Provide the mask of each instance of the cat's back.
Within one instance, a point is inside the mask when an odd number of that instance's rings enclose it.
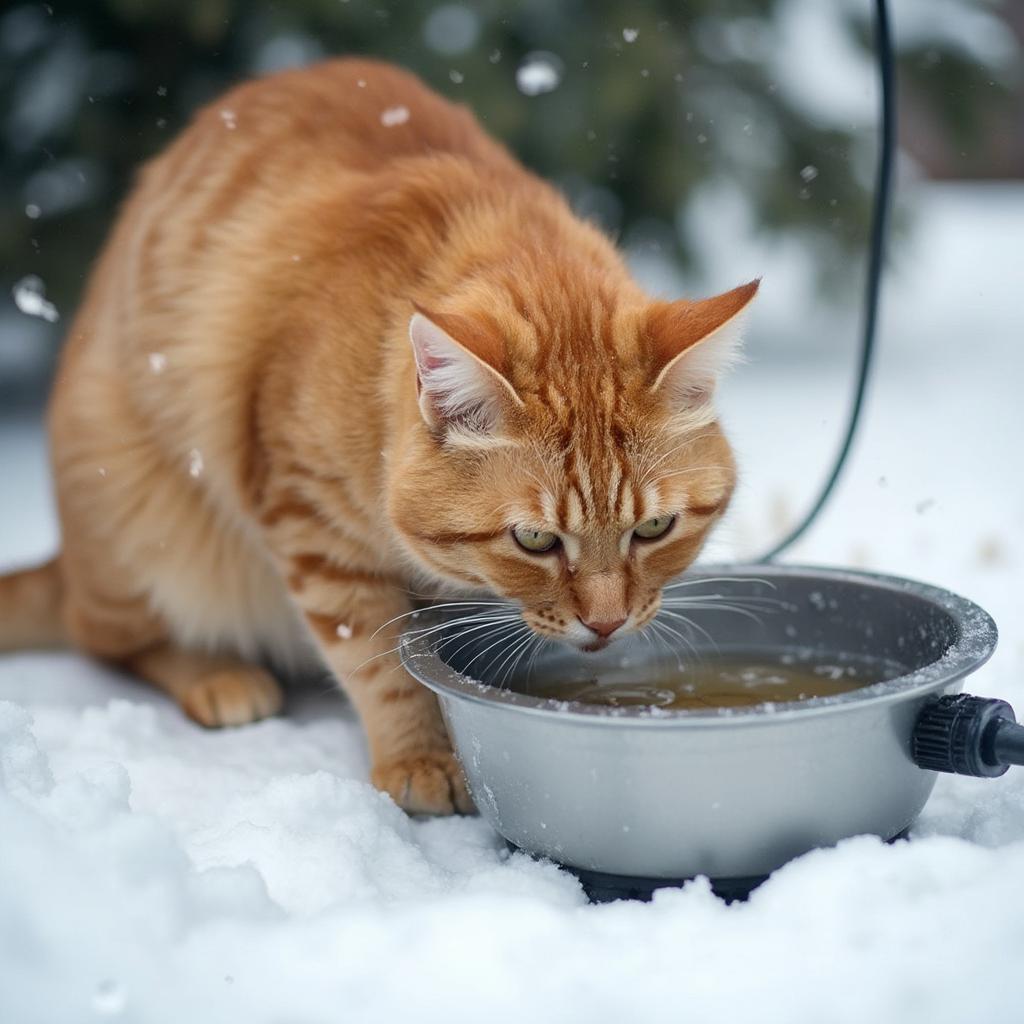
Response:
[[[359,58],[327,60],[303,69],[278,73],[237,86],[200,111],[191,125],[155,165],[167,164],[169,171],[195,165],[197,149],[209,157],[201,163],[241,162],[270,174],[274,169],[295,175],[293,183],[305,176],[346,170],[373,174],[406,157],[442,154],[460,155],[476,163],[497,165],[509,170],[516,165],[505,149],[484,132],[468,109],[444,99],[411,73],[382,62]]]

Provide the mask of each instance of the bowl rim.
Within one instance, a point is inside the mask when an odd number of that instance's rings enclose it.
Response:
[[[413,677],[443,698],[461,700],[516,712],[590,725],[637,726],[659,728],[761,726],[912,699],[965,677],[989,660],[998,642],[998,630],[992,617],[975,602],[938,586],[903,577],[838,567],[795,564],[733,564],[711,563],[693,566],[678,579],[725,575],[770,578],[810,577],[824,581],[869,585],[901,594],[909,594],[937,605],[953,619],[961,634],[935,661],[901,676],[836,695],[791,702],[718,709],[665,709],[634,706],[619,708],[530,696],[471,679],[455,671],[437,654],[431,636],[412,636],[407,626],[399,642],[401,662]],[[432,613],[429,605],[420,612],[425,617]]]

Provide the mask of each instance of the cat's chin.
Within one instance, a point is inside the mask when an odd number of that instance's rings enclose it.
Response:
[[[584,645],[576,645],[581,652],[590,654],[600,652],[609,646],[613,642],[609,639],[602,638]]]

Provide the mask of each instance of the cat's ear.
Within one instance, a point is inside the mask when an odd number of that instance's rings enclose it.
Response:
[[[744,312],[757,293],[759,279],[714,297],[696,301],[685,300],[655,304],[646,320],[647,335],[653,351],[654,379],[651,390],[662,392],[672,404],[697,403],[709,398],[720,375],[738,358]]]
[[[500,371],[504,358],[503,339],[472,318],[455,314],[430,313],[418,307],[408,326],[416,363],[420,410],[424,420],[433,429],[458,428],[463,431],[489,435],[494,434],[500,426],[503,408],[510,402],[521,406],[521,401],[512,386]]]

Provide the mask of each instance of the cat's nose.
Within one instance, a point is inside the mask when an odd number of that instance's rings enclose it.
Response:
[[[603,621],[587,621],[581,618],[580,619],[584,626],[591,630],[602,638],[607,638],[626,622],[626,617],[615,620]]]

